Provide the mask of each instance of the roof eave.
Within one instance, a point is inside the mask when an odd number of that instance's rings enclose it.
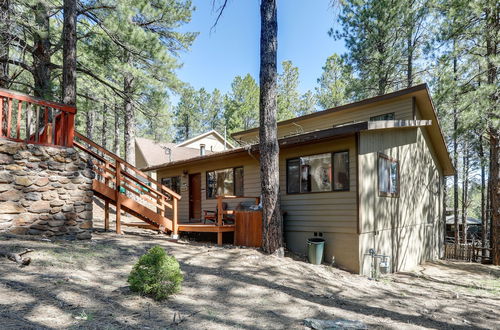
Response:
[[[357,107],[364,106],[374,103],[380,102],[388,100],[406,95],[419,91],[427,89],[427,84],[424,83],[401,90],[386,94],[381,95],[366,99],[335,107],[319,111],[313,113],[290,119],[278,122],[277,125],[280,126],[292,123],[298,121],[312,118],[330,113],[335,112],[346,110]],[[239,136],[258,131],[258,127],[250,129],[233,133],[230,135],[233,139],[237,140],[236,136]]]

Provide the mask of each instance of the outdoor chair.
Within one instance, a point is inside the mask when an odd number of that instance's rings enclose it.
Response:
[[[215,211],[209,210],[203,210],[204,214],[204,218],[203,218],[205,225],[208,221],[212,222],[217,223],[218,215],[218,208],[217,206]],[[234,223],[234,219],[231,215],[223,214],[223,224],[232,224]],[[228,209],[228,205],[225,201],[224,203],[223,201],[222,206],[223,211],[224,211]]]

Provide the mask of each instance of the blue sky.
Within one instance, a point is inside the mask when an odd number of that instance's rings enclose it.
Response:
[[[182,54],[180,60],[185,64],[178,72],[179,78],[198,89],[204,87],[210,91],[217,88],[225,92],[229,91],[231,82],[236,75],[243,75],[250,73],[258,82],[259,64],[259,52],[260,18],[259,0],[230,0],[216,28],[211,30],[217,16],[212,7],[212,0],[192,0],[196,8],[191,22],[182,28],[183,31],[195,31],[200,32],[190,51]],[[280,63],[284,60],[292,60],[293,64],[299,68],[300,78],[300,84],[299,88],[302,93],[316,86],[316,79],[321,75],[322,67],[327,57],[335,52],[342,54],[345,50],[342,41],[336,41],[326,33],[335,23],[333,10],[330,6],[330,0],[280,0],[278,4],[278,71],[282,70]]]

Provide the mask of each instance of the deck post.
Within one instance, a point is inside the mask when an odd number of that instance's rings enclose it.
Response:
[[[74,138],[75,134],[74,135],[75,129],[75,113],[71,113],[67,115],[67,122],[66,126],[67,130],[66,135],[66,146],[68,147],[72,147],[73,145]]]
[[[121,195],[120,191],[121,179],[121,166],[120,162],[116,159],[116,177],[115,186],[116,208],[116,233],[118,234],[122,234],[121,227]]]
[[[12,98],[8,98],[8,102],[7,119],[7,128],[6,137],[9,138],[10,138],[11,125],[12,109]]]
[[[104,213],[104,227],[106,231],[109,230],[109,201],[107,200],[105,200]],[[109,184],[109,179],[107,175],[105,177],[105,183],[107,187]],[[110,168],[109,163],[107,160],[105,163],[105,169],[109,169]],[[106,172],[105,170],[105,174],[107,174]]]
[[[174,197],[172,198],[173,206],[173,229],[172,227],[173,234],[173,238],[177,239],[179,237],[178,232],[178,201],[176,197]]]
[[[4,99],[1,95],[0,97],[0,137],[4,136],[3,135],[3,124],[4,118],[3,120],[4,104]]]
[[[223,214],[224,210],[223,209],[222,196],[217,196],[217,224],[218,228],[217,235],[217,243],[220,247],[222,244],[223,233],[221,232],[221,228],[223,224]]]

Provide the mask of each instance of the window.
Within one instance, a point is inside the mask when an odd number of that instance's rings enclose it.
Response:
[[[177,193],[180,194],[181,183],[181,179],[180,176],[174,176],[172,177],[162,178],[161,181],[162,185],[166,186],[167,187]]]
[[[398,161],[394,160],[383,154],[378,154],[378,174],[379,196],[397,197],[399,193],[399,165]]]
[[[215,198],[222,195],[230,195],[243,196],[243,177],[244,179],[243,171],[243,167],[236,167],[238,168],[233,168],[211,171],[206,173],[206,198]]]
[[[287,194],[317,192],[329,192],[334,191],[349,190],[349,160],[348,151],[341,151],[343,152],[327,153],[291,159],[287,160]],[[333,179],[332,176],[332,163],[333,165]]]
[[[244,182],[243,167],[239,167],[234,169],[234,195],[239,196],[243,196],[244,194],[243,190]]]
[[[394,120],[395,118],[395,114],[393,111],[392,113],[388,113],[371,117],[370,116],[370,121],[390,120]]]
[[[338,152],[333,154],[333,162],[334,184],[333,189],[337,191],[345,190],[349,190],[349,155],[347,151],[342,152]]]

